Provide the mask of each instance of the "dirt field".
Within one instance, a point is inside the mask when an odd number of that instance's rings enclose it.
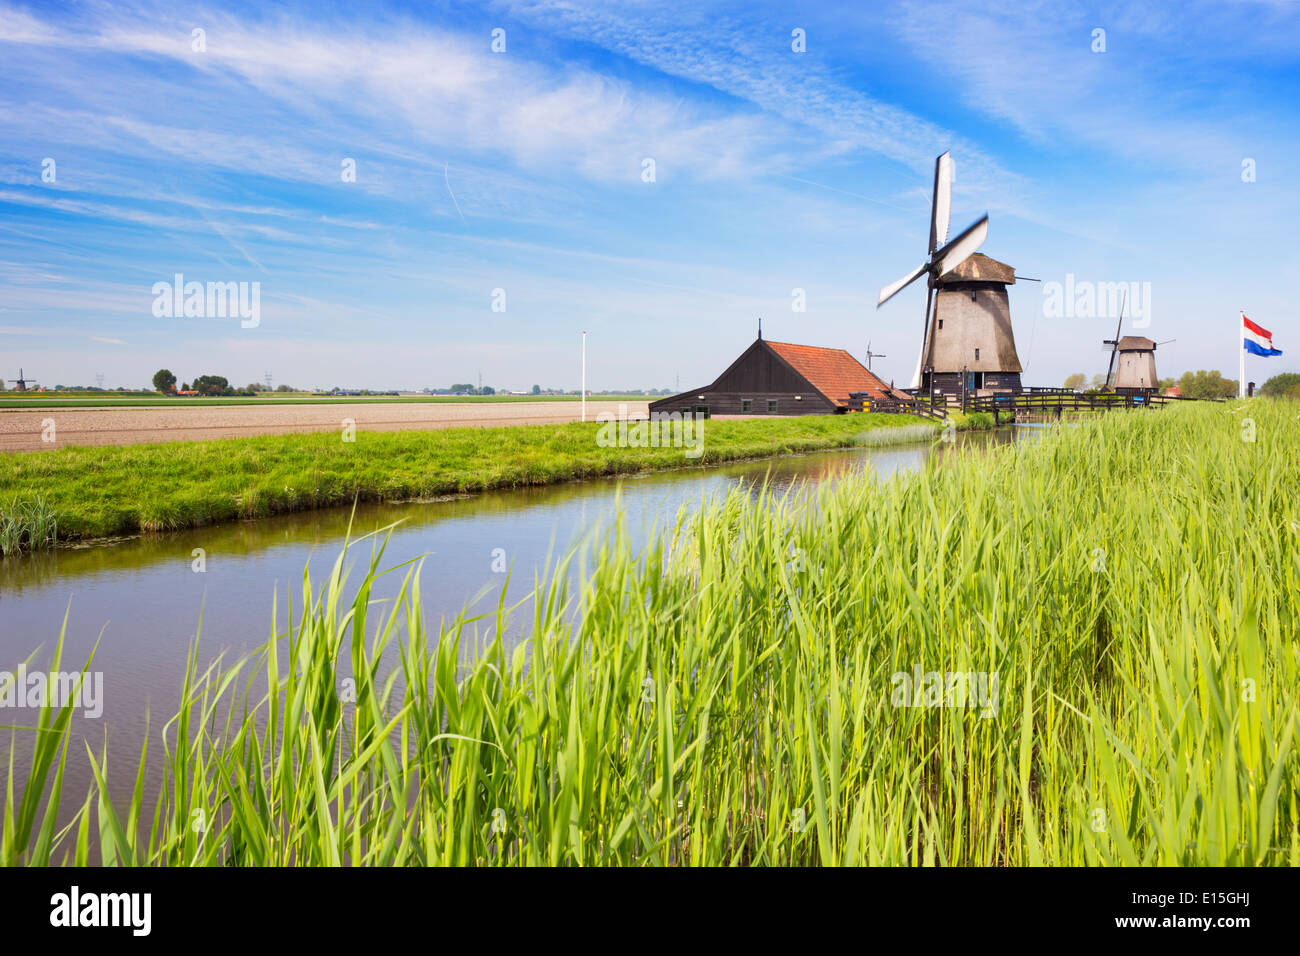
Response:
[[[55,449],[67,445],[115,445],[184,440],[199,441],[255,435],[341,430],[344,419],[354,419],[357,430],[420,430],[470,426],[486,427],[525,424],[556,424],[579,420],[581,408],[578,402],[558,402],[471,404],[377,404],[323,403],[318,405],[214,406],[143,408],[65,408],[0,412],[0,451],[31,451]],[[626,405],[629,417],[646,417],[648,402],[587,401],[588,421],[602,412],[617,413],[620,404]],[[55,441],[42,440],[48,421],[53,420]]]

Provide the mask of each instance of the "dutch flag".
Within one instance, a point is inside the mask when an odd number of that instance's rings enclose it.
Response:
[[[1249,319],[1243,312],[1242,317],[1243,346],[1245,351],[1254,355],[1267,357],[1281,355],[1282,351],[1273,347],[1271,332],[1263,328]]]

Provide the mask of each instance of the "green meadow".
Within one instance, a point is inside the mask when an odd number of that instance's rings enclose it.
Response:
[[[1186,865],[1293,866],[1300,863],[1300,757],[1295,750],[1300,689],[1300,447],[1294,403],[1259,401],[1115,413],[995,452],[932,458],[919,473],[884,482],[867,473],[779,501],[740,492],[682,516],[640,552],[616,528],[581,555],[583,574],[571,590],[564,564],[524,601],[531,639],[508,647],[498,618],[433,623],[422,616],[418,568],[399,565],[388,573],[405,581],[396,600],[371,604],[371,586],[387,563],[377,547],[355,602],[343,604],[342,556],[326,580],[294,588],[292,626],[240,662],[192,662],[170,717],[150,730],[167,749],[158,801],[142,797],[143,755],[130,799],[112,801],[101,753],[68,744],[67,711],[43,710],[30,769],[8,778],[0,857],[5,864],[282,865]],[[70,760],[90,760],[96,780],[87,793],[63,793],[63,769]]]
[[[66,448],[50,452],[0,454],[0,525],[23,526],[27,514],[56,522],[59,540],[181,529],[361,501],[406,500],[661,469],[704,466],[729,461],[866,444],[926,440],[938,426],[905,415],[859,414],[705,422],[699,456],[687,457],[685,447],[601,447],[596,423],[374,432],[356,431],[354,441],[344,441],[342,432],[262,436],[214,441]]]

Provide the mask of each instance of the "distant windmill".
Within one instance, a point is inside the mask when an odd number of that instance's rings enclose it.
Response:
[[[871,349],[871,343],[869,340],[866,354],[868,371],[871,371],[871,365],[873,358],[879,357],[883,358],[888,356],[883,353],[874,353]]]
[[[29,386],[33,386],[39,383],[35,382],[37,381],[24,379],[24,370],[20,367],[20,377],[16,380],[9,380],[17,386],[16,390],[22,392],[27,391]]]
[[[946,242],[950,223],[952,164],[948,151],[936,159],[928,258],[912,272],[880,290],[877,308],[924,274],[928,286],[922,344],[911,386],[953,395],[965,389],[994,388],[1020,389],[1020,365],[1011,328],[1007,286],[1016,282],[1012,267],[977,253],[988,233],[987,213],[952,240]]]
[[[1139,336],[1120,336],[1124,306],[1122,301],[1115,339],[1105,340],[1103,344],[1111,347],[1106,386],[1113,391],[1126,393],[1156,390],[1159,384],[1155,363],[1154,354],[1159,344],[1169,344],[1173,339],[1158,343],[1151,339]]]

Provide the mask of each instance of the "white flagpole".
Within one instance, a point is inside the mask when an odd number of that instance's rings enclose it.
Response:
[[[1240,319],[1237,340],[1237,345],[1239,352],[1239,398],[1246,398],[1245,363],[1245,356],[1246,352],[1244,344],[1245,318],[1243,309]]]
[[[585,423],[585,416],[586,394],[587,389],[586,382],[586,331],[582,330],[582,361],[581,384],[581,420]]]

